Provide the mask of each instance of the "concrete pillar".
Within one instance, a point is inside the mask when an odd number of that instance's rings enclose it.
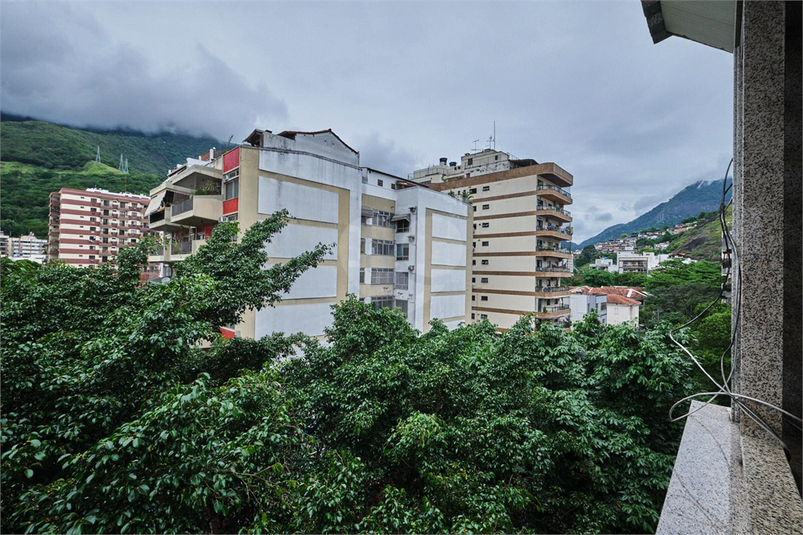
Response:
[[[735,51],[735,155],[736,203],[734,215],[741,279],[741,307],[734,358],[737,366],[734,388],[736,392],[769,402],[799,416],[801,412],[801,310],[803,303],[801,296],[801,229],[801,130],[800,125],[801,85],[800,4],[796,2],[743,2],[742,7],[741,44]],[[777,411],[747,401],[748,406],[764,420],[791,447],[793,472],[796,467],[799,485],[800,433]],[[757,437],[765,431],[735,410],[744,434]]]

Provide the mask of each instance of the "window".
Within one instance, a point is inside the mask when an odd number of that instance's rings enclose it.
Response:
[[[394,214],[390,212],[381,211],[377,210],[373,210],[371,217],[366,217],[365,224],[370,225],[380,226],[387,227],[394,227],[395,225],[391,220]]]
[[[472,277],[472,283],[475,283],[476,281],[476,279]]]
[[[475,301],[476,299],[474,295],[471,296],[471,301]]]
[[[409,232],[410,228],[410,221],[406,219],[401,219],[396,222],[396,232],[399,233]]]
[[[400,308],[405,315],[408,313],[408,301],[404,300],[395,300],[395,308]]]
[[[482,265],[487,265],[489,264],[489,260],[485,259],[484,258],[481,262]]]
[[[482,241],[481,243],[483,247],[488,246],[489,246],[489,241]]]
[[[483,319],[488,319],[488,318],[487,314],[480,314],[480,318]]]
[[[394,305],[394,296],[382,296],[380,297],[372,297],[371,303],[376,311],[380,308],[392,308]]]
[[[498,155],[495,155],[494,158],[495,161],[498,161]]]
[[[409,259],[409,243],[400,243],[396,245],[396,260],[405,260]]]
[[[371,268],[371,284],[393,284],[394,280],[394,270],[387,268]]]
[[[489,228],[489,223],[487,222],[485,222],[481,224],[482,228]]]
[[[363,183],[367,184],[368,182],[368,178],[367,176],[363,176],[362,179],[362,183]]]
[[[394,255],[394,248],[395,242],[386,240],[379,240],[373,239],[371,242],[372,250],[371,254],[376,255],[385,255],[390,256]]]
[[[379,179],[377,179],[377,185],[381,187],[383,186],[383,180]]]
[[[409,272],[396,272],[395,277],[395,285],[396,289],[408,289],[409,283]]]
[[[473,158],[469,158],[467,161],[467,165],[473,165]]]
[[[490,186],[489,185],[487,186],[483,186],[482,191],[488,191],[490,190]]]
[[[488,296],[481,296],[480,300],[483,301],[488,301]]]
[[[239,168],[236,169],[231,171],[225,174],[224,174],[223,178],[224,182],[226,182],[240,178],[239,177]]]
[[[228,200],[238,198],[239,194],[239,179],[237,178],[225,183],[224,200]]]
[[[360,268],[359,273],[359,280],[360,284],[364,284],[365,282],[365,268]]]
[[[482,277],[481,279],[481,283],[488,283],[488,278],[486,277]]]
[[[488,210],[490,208],[489,204],[483,204],[482,207],[483,210]]]
[[[472,320],[475,319],[475,313],[471,313],[471,318]]]
[[[477,193],[477,189],[475,188],[470,188],[469,193],[471,194],[475,194]]]
[[[476,260],[472,260],[472,265],[476,265]]]

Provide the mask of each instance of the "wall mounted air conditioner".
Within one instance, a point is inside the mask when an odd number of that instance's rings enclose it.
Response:
[[[226,216],[222,216],[217,220],[220,222],[228,222],[228,217]]]
[[[415,271],[415,266],[413,265],[409,265],[408,268],[409,271],[411,272]]]

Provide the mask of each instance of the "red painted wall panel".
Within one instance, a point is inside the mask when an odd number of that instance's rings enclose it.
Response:
[[[238,147],[233,150],[223,155],[223,172],[225,173],[239,166],[240,158],[240,148]]]
[[[223,202],[223,215],[239,211],[238,210],[238,198],[234,198]]]

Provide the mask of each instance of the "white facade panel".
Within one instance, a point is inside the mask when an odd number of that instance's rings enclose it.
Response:
[[[441,296],[435,295],[431,297],[430,314],[430,318],[451,318],[465,315],[465,309],[466,299],[465,295],[449,295]]]
[[[466,274],[465,270],[456,270],[432,269],[431,274],[431,285],[430,290],[432,293],[466,291]]]
[[[289,335],[302,332],[310,336],[316,336],[324,334],[324,328],[330,324],[332,320],[330,304],[323,303],[305,304],[281,306],[275,308],[267,307],[255,312],[255,338],[259,339],[275,332],[282,332]]]
[[[337,266],[319,266],[310,269],[301,275],[291,287],[290,292],[283,294],[283,299],[287,300],[307,298],[337,297]]]
[[[270,258],[291,258],[312,250],[318,243],[331,244],[336,244],[338,239],[338,229],[314,227],[289,223],[279,234],[273,236],[271,243],[266,243],[265,248]],[[333,260],[337,258],[337,245],[328,253],[324,256],[324,260]]]
[[[445,325],[449,330],[453,330],[459,327],[460,323],[464,322],[464,320],[453,320],[455,321],[446,322]]]
[[[266,177],[259,177],[259,188],[258,212],[262,214],[271,214],[282,209],[287,209],[291,216],[295,218],[336,224],[338,220],[338,194],[335,192]]]
[[[435,238],[451,239],[461,241],[466,241],[467,237],[467,225],[466,220],[435,213],[432,217],[432,236]]]
[[[432,265],[461,266],[466,266],[466,253],[467,255],[466,245],[433,241],[432,246]],[[461,222],[465,225],[465,221]]]

